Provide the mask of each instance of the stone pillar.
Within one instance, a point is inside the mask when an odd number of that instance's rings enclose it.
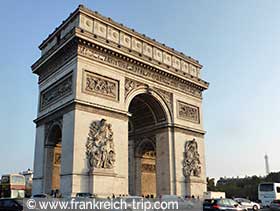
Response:
[[[44,149],[44,183],[44,193],[50,194],[52,189],[52,178],[53,166],[54,148],[53,146],[45,146]]]
[[[137,173],[136,174],[135,157],[135,149],[134,151],[135,145],[135,141],[134,139],[129,137],[128,155],[129,163],[128,161],[129,169],[129,176],[128,174],[129,180],[129,194],[134,195],[135,195],[136,190],[135,189],[135,177]]]
[[[135,191],[135,195],[141,195],[142,190],[141,187],[141,161],[140,157],[134,157],[135,161],[134,164],[135,162],[135,178],[134,182],[135,184],[134,183]]]
[[[172,155],[170,152],[170,141],[169,132],[167,128],[161,132],[156,134],[156,174],[157,180],[156,178],[157,184],[157,195],[170,194],[171,194],[171,182],[172,184],[171,176],[172,174],[170,155]]]
[[[73,186],[76,184],[73,184],[73,178],[75,174],[73,170],[73,159],[74,161],[73,153],[75,149],[74,140],[74,110],[63,115],[62,137],[61,162],[60,184],[60,192],[61,192],[63,196],[73,196]]]
[[[34,173],[32,185],[32,194],[42,193],[43,191],[44,171],[44,147],[45,125],[41,125],[36,128],[35,153],[34,154],[34,165],[33,170],[34,168]]]
[[[63,171],[65,175],[63,178],[67,177],[66,172],[71,171],[72,176],[71,187],[72,187],[71,194],[74,195],[78,192],[89,192],[97,195],[103,197],[111,196],[113,194],[117,195],[120,194],[128,194],[128,129],[127,131],[128,120],[126,116],[117,115],[116,113],[102,111],[105,113],[100,114],[90,107],[78,107],[80,108],[75,110],[74,119],[75,119],[73,139],[72,144],[70,137],[67,139],[63,136],[63,142],[65,139],[65,144],[72,148],[67,150],[73,152],[71,160],[71,165],[73,169],[69,168],[67,171],[65,167]],[[91,158],[87,156],[87,153],[94,155],[94,149],[89,147],[88,143],[89,139],[91,144],[95,141],[109,141],[107,140],[109,132],[105,130],[100,131],[99,124],[102,119],[106,119],[106,123],[110,124],[111,129],[113,133],[113,141],[115,152],[115,161],[113,167],[109,168],[102,166],[94,166]],[[96,134],[96,130],[92,128],[94,123],[96,123],[97,131],[100,139],[96,140],[92,139]],[[70,160],[70,155],[66,155],[67,159],[65,157],[61,160],[63,164],[63,159]],[[62,149],[64,146],[62,142]],[[69,163],[66,165],[70,165],[70,161]]]

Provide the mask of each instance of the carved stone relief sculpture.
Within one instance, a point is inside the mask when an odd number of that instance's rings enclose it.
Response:
[[[200,123],[199,114],[199,108],[195,106],[179,101],[177,101],[178,109],[178,117],[185,120],[196,123]]]
[[[49,88],[41,92],[41,102],[40,109],[42,110],[48,106],[48,105],[58,101],[60,99],[72,93],[72,75],[68,76],[67,77],[60,80],[55,84],[50,86]]]
[[[86,146],[86,155],[90,169],[98,168],[107,169],[111,169],[114,167],[116,154],[115,152],[113,138],[113,133],[111,124],[107,123],[106,119],[101,119],[101,121],[94,121],[91,123],[87,141]]]
[[[183,173],[185,177],[193,176],[198,177],[201,175],[201,165],[200,156],[198,150],[198,145],[195,139],[188,141],[185,144],[185,148],[183,166]]]
[[[88,72],[89,71],[84,71],[84,78],[83,91],[88,94],[93,94],[101,96],[105,98],[113,99],[114,100],[118,100],[118,90],[119,88],[118,81],[108,78],[92,73]]]

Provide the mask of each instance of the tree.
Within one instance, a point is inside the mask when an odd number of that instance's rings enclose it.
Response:
[[[216,187],[215,185],[215,181],[212,179],[207,178],[207,183],[208,191],[221,191],[226,193],[226,196],[230,198],[235,197],[241,197],[250,199],[254,201],[258,200],[258,185],[262,182],[280,182],[280,172],[274,172],[276,173],[271,173],[265,177],[260,177],[256,176],[241,178],[222,178],[218,181]]]

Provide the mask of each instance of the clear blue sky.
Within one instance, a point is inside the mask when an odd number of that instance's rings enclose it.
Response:
[[[34,63],[39,57],[40,53],[37,47],[80,3],[132,28],[191,56],[199,60],[204,66],[202,73],[203,78],[211,83],[209,90],[204,93],[204,124],[207,134],[205,138],[207,166],[207,175],[211,177],[264,174],[264,152],[268,153],[272,170],[280,171],[279,153],[280,149],[280,99],[279,94],[280,70],[280,1],[234,0],[221,1],[215,0],[188,0],[182,1],[158,0],[124,1],[118,0],[96,1],[18,1],[1,1],[0,14],[0,23],[1,27],[0,40],[0,85],[1,91],[0,118],[0,174],[33,168],[35,126],[32,121],[36,117],[38,93],[36,76],[31,73],[30,65]]]

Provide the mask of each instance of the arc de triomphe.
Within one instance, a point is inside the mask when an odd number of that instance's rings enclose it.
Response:
[[[45,39],[39,47],[41,51],[41,56],[32,66],[32,71],[39,76],[39,98],[38,115],[35,121],[36,125],[36,140],[34,164],[33,193],[48,193],[57,189],[65,196],[74,195],[78,192],[91,192],[103,197],[114,194],[149,195],[169,194],[201,196],[206,189],[204,146],[204,134],[202,116],[202,92],[207,89],[209,84],[200,78],[201,66],[198,61],[160,43],[80,5],[70,16]]]

